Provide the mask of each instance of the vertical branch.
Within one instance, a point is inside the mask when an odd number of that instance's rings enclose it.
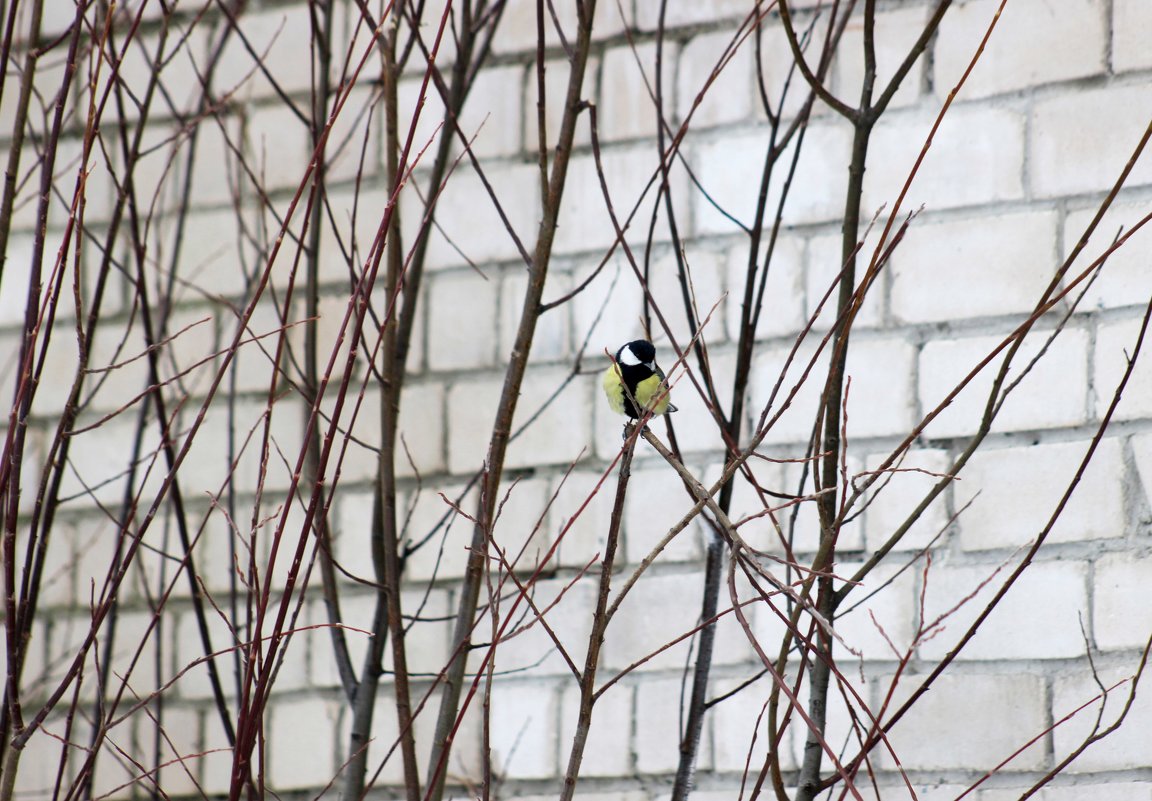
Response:
[[[504,461],[514,415],[535,332],[569,165],[578,116],[583,107],[581,97],[590,46],[595,0],[586,0],[577,5],[578,33],[573,51],[563,117],[545,195],[542,199],[542,216],[517,330],[492,431],[481,487],[477,523],[474,528],[454,629],[452,659],[445,673],[445,689],[438,712],[428,775],[430,801],[439,801],[443,794],[447,760],[458,715],[464,675],[483,572],[485,545],[490,536]]]
[[[601,568],[600,584],[584,668],[579,677],[580,700],[577,723],[571,746],[568,763],[559,801],[572,801],[575,791],[580,768],[591,725],[593,706],[596,700],[595,685],[600,654],[610,617],[607,611],[613,566],[618,543],[624,503],[630,478],[630,470],[640,428],[630,421],[625,427],[626,439],[621,456],[616,491]]]
[[[306,263],[304,346],[303,382],[302,387],[306,402],[310,408],[316,401],[319,374],[317,349],[319,309],[319,263],[323,222],[324,199],[327,187],[327,139],[325,131],[329,114],[331,87],[333,8],[331,4],[310,7],[315,62],[313,96],[311,112],[311,145],[317,155],[309,208],[308,243],[305,253]],[[319,543],[318,554],[324,601],[330,624],[342,621],[336,575],[332,552],[332,528],[327,514],[319,514],[315,527]],[[357,681],[351,663],[344,628],[333,624],[329,629],[338,674],[346,696],[351,700],[355,696]],[[318,477],[323,435],[319,430],[307,443],[306,474],[315,483]]]
[[[389,310],[383,321],[380,414],[381,437],[372,538],[372,555],[378,583],[375,624],[386,621],[386,630],[374,627],[375,637],[369,650],[356,699],[353,747],[358,748],[345,785],[345,799],[362,797],[366,770],[367,743],[382,664],[385,635],[391,635],[394,676],[395,703],[407,801],[419,801],[420,785],[416,755],[405,642],[406,632],[402,618],[400,540],[396,499],[395,462],[397,451],[397,430],[404,366],[397,349],[401,324],[396,313],[403,285],[403,255],[399,214],[394,210],[385,239],[385,287]],[[398,111],[398,90],[399,66],[397,60],[400,12],[394,9],[383,40],[383,80],[386,148],[385,163],[387,186],[401,186]]]

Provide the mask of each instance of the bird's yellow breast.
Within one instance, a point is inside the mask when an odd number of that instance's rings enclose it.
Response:
[[[655,416],[663,414],[668,410],[670,394],[665,387],[659,374],[654,374],[636,384],[635,399],[641,407],[650,408]]]
[[[651,410],[654,415],[664,414],[669,409],[669,394],[662,382],[662,375],[654,374],[638,382],[633,398],[641,408],[648,408],[655,398],[659,397]],[[626,407],[626,388],[618,366],[614,364],[605,369],[601,381],[610,409],[619,414],[628,414]]]
[[[625,389],[621,374],[617,365],[611,364],[604,372],[602,378],[602,386],[611,410],[619,414],[626,414],[625,407]]]

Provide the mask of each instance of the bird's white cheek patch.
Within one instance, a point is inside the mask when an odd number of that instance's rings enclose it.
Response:
[[[631,348],[625,348],[620,356],[620,363],[626,366],[637,366],[641,364],[640,360],[632,350]]]

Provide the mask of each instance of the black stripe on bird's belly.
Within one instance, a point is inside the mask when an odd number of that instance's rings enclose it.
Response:
[[[631,418],[636,419],[641,416],[642,410],[636,401],[637,393],[639,384],[647,378],[653,375],[652,371],[642,365],[622,366],[621,373],[623,384],[628,389],[626,393],[622,387],[621,391],[624,396],[624,412]]]

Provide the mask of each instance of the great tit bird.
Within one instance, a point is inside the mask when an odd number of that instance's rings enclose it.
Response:
[[[621,347],[616,354],[613,364],[606,369],[603,375],[602,383],[610,408],[614,411],[634,419],[640,418],[647,410],[656,415],[674,412],[678,409],[669,402],[669,394],[664,372],[655,364],[655,349],[651,342],[642,339],[629,342]]]

